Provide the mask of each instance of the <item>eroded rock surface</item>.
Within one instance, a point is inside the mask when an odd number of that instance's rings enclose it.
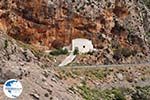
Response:
[[[89,0],[75,0],[71,1],[65,0],[36,0],[30,1],[26,0],[22,1],[18,0],[1,0],[1,6],[0,4],[1,12],[0,10],[1,20],[0,22],[1,26],[1,30],[7,31],[9,35],[15,38],[30,44],[41,46],[46,46],[48,50],[48,48],[52,48],[52,44],[55,40],[65,43],[62,45],[67,45],[71,43],[71,39],[78,37],[82,37],[92,39],[95,43],[96,46],[102,43],[98,38],[102,33],[106,35],[110,36],[110,38],[117,37],[117,40],[121,42],[118,38],[123,38],[122,41],[123,43],[127,45],[125,37],[129,34],[138,34],[138,38],[143,38],[145,33],[150,31],[150,26],[149,28],[150,20],[150,14],[149,9],[140,1],[132,0],[124,0],[126,1],[118,0],[111,0],[107,1],[103,0],[99,1]]]
[[[148,41],[146,37],[146,33],[150,32],[150,11],[147,7],[142,0],[124,0],[126,1],[118,0],[111,0],[107,1],[103,0],[99,1],[93,0],[74,0],[70,1],[66,0],[31,0],[33,1],[27,0],[1,0],[0,11],[0,29],[5,32],[10,36],[25,43],[31,44],[37,47],[42,50],[46,50],[54,48],[62,47],[71,44],[71,40],[75,38],[84,38],[91,39],[96,49],[101,49],[99,53],[105,54],[105,49],[109,50],[109,52],[113,52],[113,54],[108,55],[107,59],[111,58],[115,59],[117,63],[122,57],[121,53],[125,51],[132,51],[123,55],[126,59],[132,52],[139,53],[143,53],[144,57],[148,55],[150,50],[149,51],[149,46]],[[129,61],[121,60],[121,62],[127,62]],[[104,61],[107,62],[113,62],[111,61]],[[135,56],[135,54],[132,55]]]

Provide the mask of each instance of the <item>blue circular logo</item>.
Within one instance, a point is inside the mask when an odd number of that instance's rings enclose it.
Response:
[[[22,91],[23,87],[22,89],[22,84],[20,83],[21,82],[15,79],[11,79],[7,81],[6,81],[3,87],[3,90],[6,96],[10,98],[15,98],[21,95]]]

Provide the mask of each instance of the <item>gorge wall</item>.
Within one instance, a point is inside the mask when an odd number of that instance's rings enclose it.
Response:
[[[70,44],[73,38],[87,38],[92,40],[96,48],[104,48],[104,46],[108,46],[115,42],[119,45],[123,47],[138,49],[145,49],[146,43],[144,39],[145,33],[150,32],[150,12],[148,8],[144,4],[143,0],[106,0],[64,0],[0,0],[0,29],[5,32],[12,37],[18,40],[20,40],[26,43],[31,44],[39,48],[44,50],[61,47]]]

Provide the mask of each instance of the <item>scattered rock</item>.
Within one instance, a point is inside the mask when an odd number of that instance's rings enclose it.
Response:
[[[57,79],[54,77],[52,77],[51,80],[52,81],[56,83],[57,83]]]
[[[47,93],[44,94],[45,97],[49,97],[49,94]]]
[[[40,98],[39,94],[33,93],[31,93],[30,96],[33,96],[31,97],[35,100],[40,100]]]
[[[124,78],[122,73],[116,73],[116,76],[121,82]]]

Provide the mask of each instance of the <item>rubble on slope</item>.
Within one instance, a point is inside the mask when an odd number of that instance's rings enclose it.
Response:
[[[41,55],[39,59],[33,52],[31,48],[26,48],[18,44],[18,41],[16,41],[12,38],[6,35],[8,34],[1,32],[0,35],[0,94],[1,94],[0,99],[6,99],[6,97],[3,91],[1,91],[2,90],[2,86],[7,80],[12,79],[16,79],[20,80],[23,86],[23,92],[19,98],[18,96],[18,99],[23,100],[27,99],[32,100],[36,99],[45,100],[49,99],[52,100],[57,100],[55,99],[62,100],[64,98],[68,100],[73,100],[71,99],[76,98],[76,100],[82,100],[78,98],[83,98],[75,94],[69,94],[66,89],[67,89],[68,86],[62,82],[61,81],[56,75],[53,71],[54,71],[52,67],[50,66],[54,66],[51,60],[53,60],[54,59],[49,59],[46,57],[42,56]]]

